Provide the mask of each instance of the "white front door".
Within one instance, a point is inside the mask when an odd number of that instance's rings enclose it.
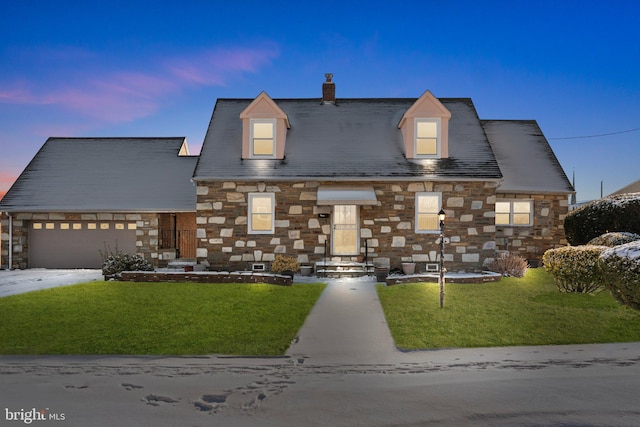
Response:
[[[359,229],[358,206],[354,205],[334,205],[332,238],[332,255],[358,255],[359,251]]]

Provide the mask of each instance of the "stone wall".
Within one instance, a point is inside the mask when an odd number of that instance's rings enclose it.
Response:
[[[25,269],[30,267],[29,262],[29,229],[32,221],[136,221],[136,239],[137,253],[158,266],[163,266],[163,255],[171,259],[171,251],[166,255],[160,252],[158,248],[158,223],[157,214],[121,213],[104,213],[12,213],[12,219],[13,230],[12,235],[13,243],[12,264],[11,268]],[[8,268],[9,236],[9,219],[5,214],[2,218],[2,242],[1,249],[3,266]],[[172,255],[175,259],[175,250]]]
[[[563,224],[568,211],[568,199],[567,195],[550,194],[546,195],[532,194],[497,194],[498,199],[518,199],[533,200],[534,208],[534,220],[532,226],[496,226],[496,239],[497,249],[517,254],[527,259],[535,266],[541,263],[542,256],[547,249],[564,246],[568,244],[565,236]]]
[[[247,270],[255,262],[270,263],[278,253],[294,256],[302,263],[312,263],[323,260],[326,242],[331,238],[331,218],[320,218],[317,214],[332,211],[329,206],[316,206],[317,186],[336,184],[331,182],[248,182],[199,182],[197,189],[197,214],[198,260],[213,269],[230,270]],[[415,234],[415,192],[441,192],[447,217],[445,225],[446,242],[445,261],[450,271],[480,271],[486,258],[493,258],[495,251],[495,182],[423,182],[367,182],[375,188],[378,206],[360,206],[361,255],[365,251],[364,239],[368,241],[368,259],[399,268],[402,262],[411,261],[418,263],[418,271],[424,269],[426,263],[437,263],[439,259],[439,234]],[[247,233],[248,192],[274,192],[276,201],[275,233],[266,235]],[[341,182],[340,185],[363,185],[362,182]]]

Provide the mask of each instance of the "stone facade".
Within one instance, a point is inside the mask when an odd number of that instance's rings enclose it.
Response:
[[[175,250],[160,250],[158,243],[158,215],[154,213],[114,213],[103,212],[99,213],[12,213],[12,268],[24,269],[29,267],[29,234],[30,224],[34,221],[116,221],[136,222],[136,241],[137,253],[157,266],[165,266],[168,260],[175,258]],[[9,256],[9,219],[7,215],[2,216],[2,266],[8,268]]]
[[[540,194],[497,194],[498,199],[512,200],[519,199],[533,201],[533,224],[529,226],[496,226],[496,246],[498,250],[507,251],[521,256],[529,260],[530,264],[540,265],[542,256],[547,249],[564,246],[568,244],[565,236],[563,224],[568,212],[568,195]]]
[[[331,213],[331,206],[317,206],[317,188],[321,185],[335,185],[335,182],[267,182],[244,181],[240,182],[199,182],[197,189],[197,260],[215,270],[247,270],[254,262],[270,263],[278,253],[294,256],[302,263],[312,263],[324,260],[325,246],[330,253],[331,218],[321,218],[319,213]],[[417,192],[439,192],[447,215],[445,226],[445,261],[450,271],[480,271],[486,259],[494,257],[496,232],[495,219],[496,181],[472,181],[464,182],[366,182],[374,187],[378,202],[376,206],[360,206],[360,254],[364,255],[366,238],[368,250],[368,259],[400,268],[402,262],[417,262],[419,271],[425,268],[427,263],[437,263],[439,259],[439,234],[415,234],[415,198]],[[248,193],[275,193],[275,230],[273,234],[248,234]],[[363,182],[340,182],[341,185],[363,185]]]

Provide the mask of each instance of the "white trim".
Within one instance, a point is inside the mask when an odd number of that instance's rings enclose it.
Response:
[[[275,193],[248,193],[247,218],[247,234],[274,234],[275,230]],[[269,230],[253,230],[252,218],[253,218],[253,198],[269,198],[271,201],[271,226]]]
[[[442,122],[441,118],[414,118],[414,136],[413,141],[414,153],[414,157],[418,159],[425,158],[440,158],[441,156],[442,137],[441,136]],[[418,123],[436,123],[436,154],[419,154],[417,149],[418,131]]]
[[[333,213],[331,217],[332,222],[331,233],[331,254],[335,256],[355,256],[359,255],[360,249],[360,206],[353,204],[352,205],[334,205],[333,209]],[[335,219],[337,216],[336,212],[336,208],[341,207],[346,207],[351,206],[354,208],[355,216],[355,229],[356,233],[355,242],[355,251],[351,253],[343,252],[345,253],[340,253],[336,252],[335,245],[335,236],[336,228]]]
[[[255,119],[251,118],[250,121],[250,133],[249,137],[250,151],[250,158],[255,159],[276,159],[277,141],[277,119]],[[259,124],[262,123],[268,123],[273,125],[273,155],[258,155],[254,154],[254,124]]]
[[[442,192],[415,192],[414,221],[414,230],[416,234],[436,234],[441,232],[438,228],[431,230],[423,230],[418,228],[419,223],[418,218],[420,213],[424,213],[431,214],[431,212],[419,212],[419,198],[423,196],[437,196],[438,200],[437,206],[442,207]],[[437,217],[437,213],[439,212],[439,209],[432,213]]]
[[[496,226],[519,227],[530,227],[533,225],[534,205],[534,199],[496,199],[496,208],[498,203],[509,203],[509,223],[497,223],[498,213],[495,207],[494,211],[496,215],[495,224]],[[529,203],[530,208],[529,211],[529,222],[526,224],[514,224],[514,203]]]

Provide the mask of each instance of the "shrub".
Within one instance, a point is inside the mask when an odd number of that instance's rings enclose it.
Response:
[[[601,268],[605,275],[605,286],[611,293],[615,299],[624,305],[630,306],[635,309],[640,309],[640,241],[635,241],[605,250],[601,255],[599,260]]]
[[[605,246],[598,246],[589,245],[585,246],[570,246],[554,249],[550,249],[545,252],[543,256],[544,267],[553,277],[556,285],[560,291],[566,292],[589,293],[602,289],[604,285],[604,277],[598,261],[602,252],[609,248]]]
[[[280,274],[286,271],[298,272],[300,265],[296,258],[279,254],[275,258],[271,266],[271,271],[277,274]]]
[[[498,273],[506,277],[516,277],[520,278],[524,276],[529,266],[528,262],[520,256],[509,253],[503,253],[498,255],[495,259],[489,262],[486,267],[490,271]]]
[[[100,252],[103,258],[102,272],[105,277],[117,277],[124,271],[153,271],[153,265],[148,261],[136,254],[130,255],[121,251],[116,248],[115,252],[105,248],[105,252]]]
[[[564,221],[565,234],[568,242],[572,245],[582,245],[599,236],[608,232],[621,231],[640,234],[640,193],[631,193],[607,197],[595,201],[569,212]]]
[[[628,243],[635,241],[640,240],[640,235],[638,234],[627,232],[610,232],[597,237],[591,240],[586,244],[591,245],[597,245],[602,246],[613,247]]]

